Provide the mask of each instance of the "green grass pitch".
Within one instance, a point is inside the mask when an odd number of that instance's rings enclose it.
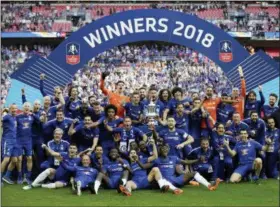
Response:
[[[108,190],[100,189],[99,194],[97,195],[92,195],[87,191],[83,192],[81,197],[72,194],[70,188],[58,189],[51,190],[38,188],[27,191],[22,191],[22,186],[5,184],[2,188],[2,206],[279,206],[279,181],[275,180],[262,180],[260,186],[252,183],[228,184],[221,184],[217,191],[211,192],[202,186],[196,187],[190,186],[186,186],[183,188],[184,192],[182,195],[174,195],[170,192],[163,194],[156,190],[148,190],[134,191],[132,197],[126,197],[116,192],[116,190]]]

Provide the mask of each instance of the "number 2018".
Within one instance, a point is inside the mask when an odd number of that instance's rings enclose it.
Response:
[[[174,29],[173,34],[174,35],[180,36],[185,35],[183,36],[187,39],[192,39],[196,36],[196,30],[198,33],[195,39],[197,43],[201,43],[203,46],[208,48],[211,47],[212,43],[214,39],[214,36],[211,34],[207,33],[203,35],[204,31],[205,30],[198,29],[194,26],[192,25],[188,25],[185,27],[184,34],[182,34],[183,30],[185,25],[181,22],[179,21],[175,21],[176,25],[178,25],[178,27]]]

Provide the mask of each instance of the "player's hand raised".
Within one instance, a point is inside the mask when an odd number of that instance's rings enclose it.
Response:
[[[22,95],[26,94],[25,93],[25,89],[23,87],[21,90]]]
[[[41,145],[42,149],[44,149],[48,146],[45,144],[43,144]]]
[[[244,76],[242,67],[240,66],[238,66],[238,70],[240,77],[243,77]]]
[[[44,80],[45,78],[45,74],[43,73],[41,74],[40,75],[40,80]]]
[[[262,92],[262,86],[260,84],[258,87],[259,92]]]
[[[75,124],[79,122],[79,119],[75,118],[73,121],[73,124]]]
[[[102,74],[102,78],[104,81],[106,77],[109,76],[110,73],[108,72],[103,72]]]

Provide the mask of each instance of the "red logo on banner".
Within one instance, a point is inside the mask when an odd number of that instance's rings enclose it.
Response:
[[[230,41],[226,40],[225,41],[221,41],[219,45],[219,60],[223,62],[231,62],[233,60],[232,45]]]
[[[71,65],[75,65],[79,63],[80,63],[80,45],[76,43],[71,42],[66,45],[66,62]]]

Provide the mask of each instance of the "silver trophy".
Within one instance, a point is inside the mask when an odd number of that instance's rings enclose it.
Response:
[[[156,125],[157,125],[157,120],[156,122],[155,117],[158,117],[159,115],[159,109],[157,105],[152,101],[146,106],[145,113],[146,120],[148,123],[152,123],[151,122]]]

